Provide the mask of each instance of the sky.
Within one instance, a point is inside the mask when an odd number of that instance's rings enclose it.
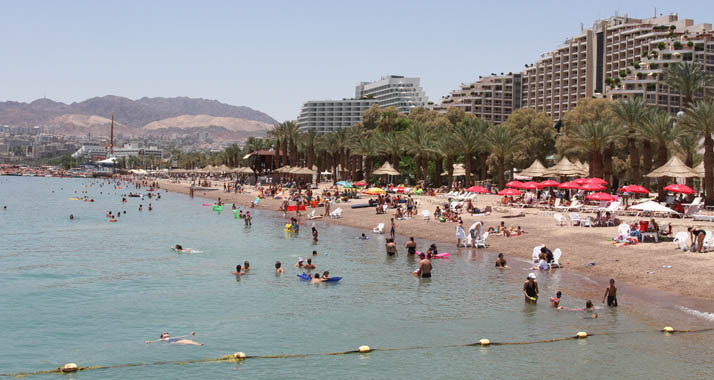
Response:
[[[183,96],[213,99],[233,105],[243,105],[265,112],[279,121],[295,119],[306,100],[350,98],[357,82],[375,80],[389,74],[419,77],[430,101],[437,101],[461,84],[478,80],[478,76],[519,70],[579,31],[581,22],[587,28],[598,19],[616,14],[639,18],[675,12],[698,23],[714,23],[714,1],[601,0],[597,1],[396,1],[307,1],[160,1],[66,1],[0,0],[0,99],[28,102],[43,97],[69,103],[97,96],[116,95],[130,98]]]

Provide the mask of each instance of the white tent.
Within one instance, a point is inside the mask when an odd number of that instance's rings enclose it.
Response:
[[[647,201],[640,204],[630,207],[630,209],[651,212],[661,212],[679,214],[679,213],[656,202],[652,201]]]

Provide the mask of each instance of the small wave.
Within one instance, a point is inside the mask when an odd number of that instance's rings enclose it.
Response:
[[[687,308],[688,307],[680,306],[675,306],[679,309],[684,312],[695,316],[704,319],[711,321],[714,321],[714,313],[709,313]]]

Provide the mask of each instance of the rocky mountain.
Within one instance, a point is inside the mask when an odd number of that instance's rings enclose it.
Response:
[[[115,131],[120,134],[133,135],[172,133],[178,131],[183,133],[198,132],[203,128],[208,128],[205,132],[216,133],[219,140],[229,139],[233,136],[257,136],[264,135],[266,130],[277,121],[265,113],[243,106],[235,106],[212,100],[183,97],[169,98],[143,98],[135,100],[117,96],[110,95],[68,104],[47,99],[39,99],[29,103],[16,102],[12,101],[0,102],[0,124],[17,125],[55,125],[59,134],[78,135],[85,135],[89,132],[104,135],[112,114],[115,113]]]

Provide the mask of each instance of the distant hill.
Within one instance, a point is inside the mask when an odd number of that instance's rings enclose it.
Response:
[[[212,100],[183,97],[169,98],[143,98],[135,100],[117,96],[108,95],[70,104],[58,102],[48,99],[39,99],[29,103],[16,102],[12,101],[0,102],[0,124],[17,125],[55,125],[59,134],[82,135],[91,132],[96,135],[106,135],[107,120],[115,113],[115,127],[119,126],[117,133],[129,135],[143,135],[150,129],[152,135],[171,131],[198,132],[203,128],[212,127],[221,127],[226,130],[212,129],[206,132],[216,132],[222,141],[230,135],[239,136],[264,135],[266,130],[278,122],[265,113],[243,106],[235,106]],[[232,134],[225,131],[237,133]]]

